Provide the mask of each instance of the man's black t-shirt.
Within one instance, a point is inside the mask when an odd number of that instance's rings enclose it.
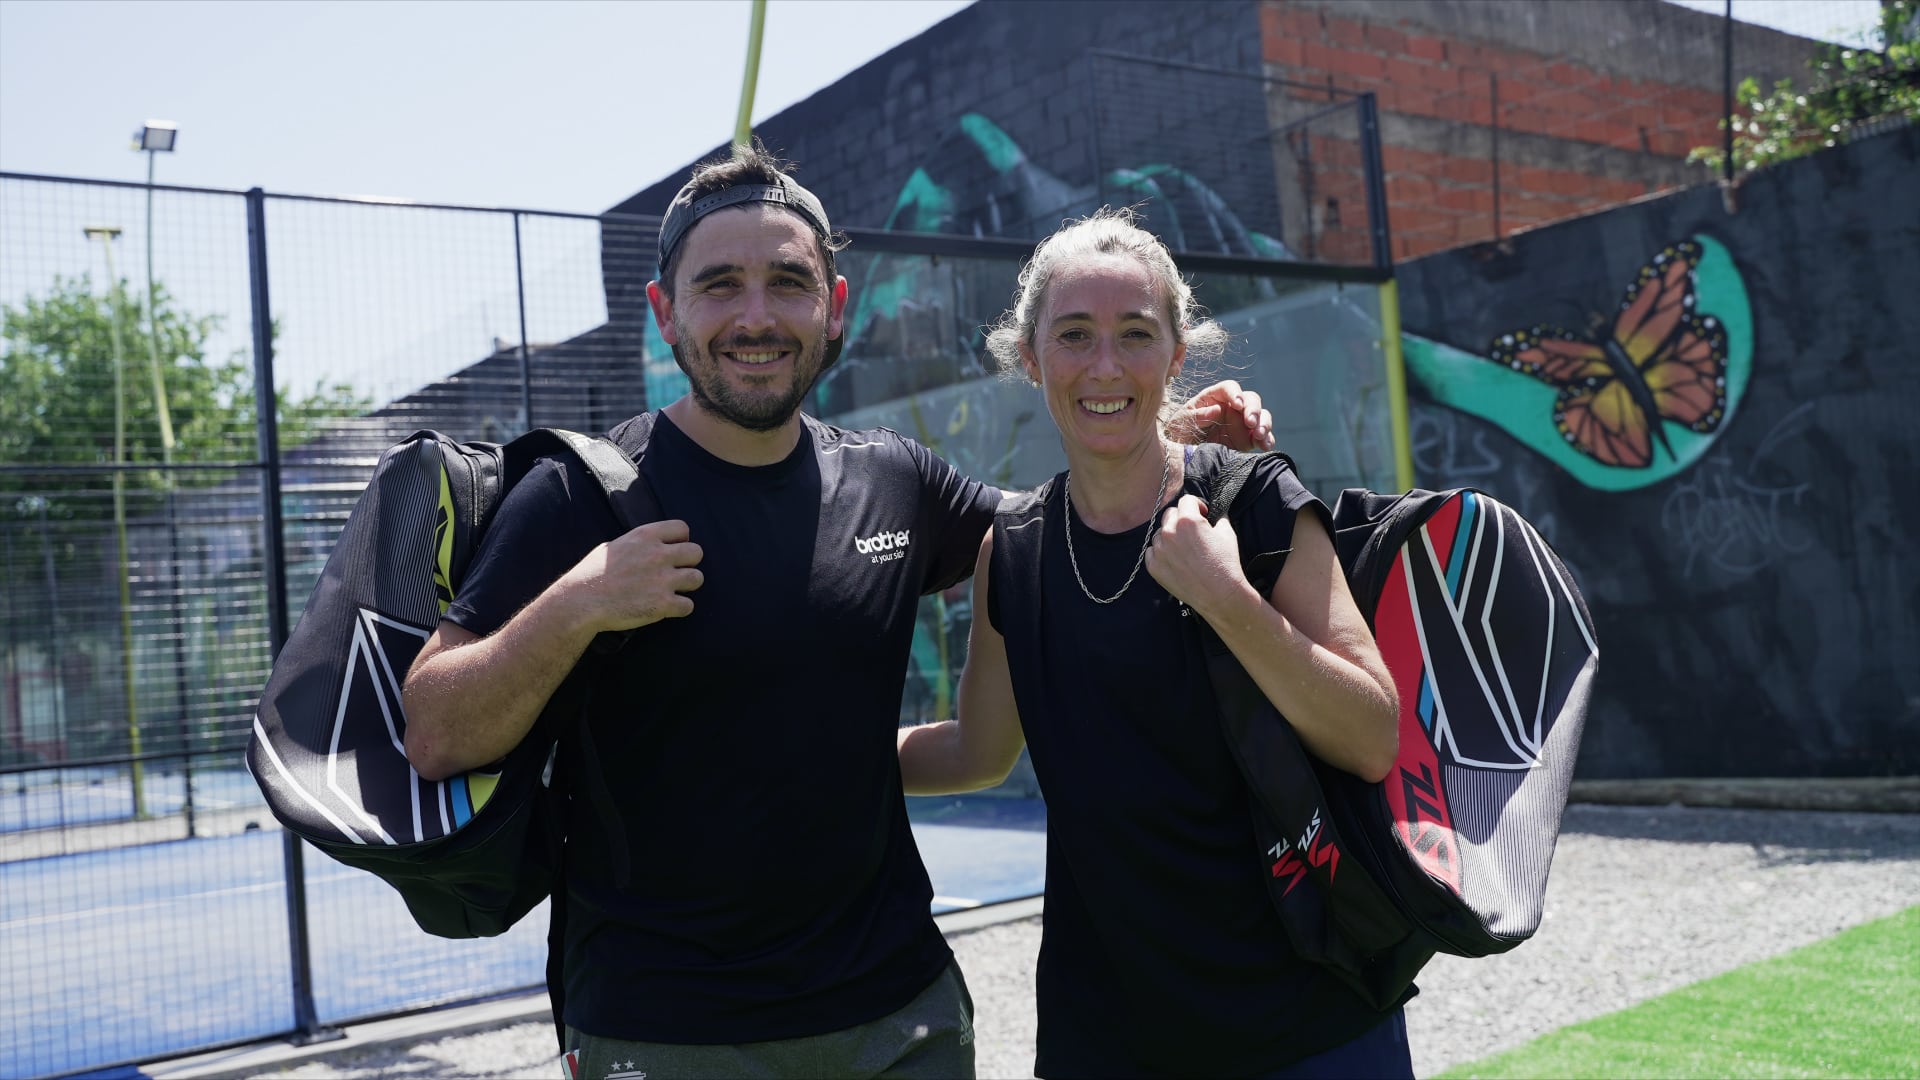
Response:
[[[963,477],[923,447],[889,430],[845,431],[808,418],[795,452],[773,466],[742,467],[714,458],[659,414],[641,467],[666,517],[684,520],[704,555],[692,615],[640,628],[593,687],[590,720],[595,760],[567,764],[598,770],[618,814],[611,823],[576,791],[569,818],[565,1020],[592,1035],[656,1042],[735,1043],[818,1034],[866,1022],[900,1008],[940,974],[952,956],[930,918],[931,888],[904,813],[895,737],[918,597],[966,578],[1000,493]],[[509,493],[447,618],[473,633],[489,634],[617,529],[608,506],[580,465],[544,462]]]
[[[992,572],[988,618],[1007,638],[1020,719],[1048,811],[1046,918],[1037,971],[1037,1076],[1258,1075],[1349,1041],[1381,1021],[1359,997],[1294,951],[1271,904],[1255,844],[1246,787],[1222,732],[1200,637],[1175,600],[1144,569],[1117,602],[1099,606],[1084,595],[1070,563],[1065,528],[1086,588],[1105,598],[1124,582],[1154,521],[1120,534],[1099,534],[1066,512],[1057,480],[1042,509],[1040,596]],[[1283,567],[1299,510],[1327,515],[1282,456],[1261,458],[1230,513],[1252,584],[1267,596]],[[1189,474],[1180,493],[1206,497],[1212,476]],[[1020,625],[1038,629],[1031,644]]]

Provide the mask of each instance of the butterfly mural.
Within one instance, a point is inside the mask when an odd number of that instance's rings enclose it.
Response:
[[[1739,411],[1752,375],[1755,350],[1754,315],[1743,275],[1728,249],[1710,233],[1698,232],[1661,242],[1642,263],[1628,263],[1627,289],[1609,313],[1534,324],[1484,337],[1473,348],[1460,348],[1419,332],[1402,332],[1401,345],[1410,388],[1425,401],[1485,420],[1592,490],[1619,492],[1661,483],[1693,467],[1728,430]],[[1535,310],[1549,304],[1591,305],[1529,281],[1513,299]],[[1541,236],[1513,258],[1562,260],[1566,235]],[[1415,438],[1416,468],[1447,470],[1438,460],[1421,465],[1421,445]],[[1576,278],[1574,297],[1592,293],[1583,273]]]
[[[1702,436],[1716,431],[1728,413],[1728,332],[1717,317],[1697,310],[1695,275],[1704,251],[1697,241],[1671,243],[1640,269],[1611,318],[1596,315],[1587,334],[1542,324],[1501,334],[1487,348],[1488,359],[1554,387],[1553,421],[1561,437],[1570,447],[1606,466],[1644,469],[1653,464],[1655,443],[1677,462],[1663,426],[1671,422]]]

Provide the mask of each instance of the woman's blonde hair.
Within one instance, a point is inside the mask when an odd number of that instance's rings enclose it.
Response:
[[[1138,225],[1138,215],[1130,208],[1103,207],[1085,218],[1068,222],[1039,245],[1019,274],[1013,306],[989,328],[985,345],[1005,375],[1026,380],[1020,345],[1031,347],[1047,289],[1060,266],[1095,255],[1122,255],[1137,259],[1157,281],[1168,301],[1167,316],[1177,343],[1187,346],[1182,374],[1170,384],[1167,409],[1175,409],[1206,381],[1199,375],[1224,353],[1229,335],[1194,298],[1192,288],[1179,271],[1164,243]]]

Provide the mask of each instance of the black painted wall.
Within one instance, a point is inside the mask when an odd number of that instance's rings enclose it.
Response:
[[[1422,486],[1479,485],[1528,514],[1580,576],[1601,638],[1601,675],[1579,767],[1581,777],[1914,775],[1920,771],[1920,318],[1920,130],[1912,126],[1750,176],[1730,214],[1717,187],[1700,188],[1512,237],[1505,249],[1456,249],[1401,266],[1399,276],[1413,385],[1416,473]],[[1580,311],[1613,312],[1640,267],[1669,244],[1701,235],[1723,247],[1744,284],[1751,313],[1751,366],[1737,410],[1691,462],[1661,456],[1642,478],[1622,469],[1569,470],[1539,448],[1539,427],[1508,409],[1482,367],[1495,336],[1539,323],[1575,324]],[[1667,422],[1675,450],[1685,458],[1685,434]]]

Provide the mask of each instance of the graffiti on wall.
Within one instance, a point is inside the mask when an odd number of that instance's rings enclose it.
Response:
[[[983,114],[965,112],[905,180],[882,227],[890,230],[1038,240],[1066,219],[1091,212],[1102,201],[1135,205],[1145,226],[1177,250],[1291,258],[1283,241],[1247,226],[1226,200],[1190,172],[1165,162],[1108,170],[1103,183],[1072,184],[1037,163],[1004,129]],[[981,372],[981,330],[1012,297],[1013,265],[954,267],[953,261],[914,255],[879,255],[869,261],[850,301],[845,358],[816,387],[816,405],[824,415],[900,397]],[[941,353],[909,372],[901,369],[916,359],[903,340],[936,343]],[[859,386],[874,365],[885,366],[874,387]],[[905,335],[890,325],[904,320],[921,324],[917,332]],[[931,309],[945,318],[945,325],[927,325]]]
[[[1573,326],[1544,320],[1498,333],[1476,353],[1408,333],[1402,343],[1411,382],[1434,401],[1490,421],[1589,487],[1605,491],[1635,490],[1679,475],[1701,459],[1733,419],[1750,379],[1753,353],[1752,317],[1743,278],[1724,246],[1712,237],[1701,235],[1665,245],[1645,262],[1618,300],[1603,310],[1589,296],[1561,298],[1560,305],[1574,309]]]
[[[1660,509],[1661,529],[1675,541],[1682,576],[1692,579],[1702,571],[1729,577],[1742,577],[1809,552],[1815,543],[1814,531],[1804,518],[1813,481],[1800,475],[1793,464],[1779,459],[1775,452],[1807,434],[1814,405],[1801,404],[1772,426],[1753,452],[1738,462],[1717,455],[1671,487]]]
[[[1067,218],[1088,213],[1104,200],[1135,206],[1145,226],[1178,250],[1292,259],[1283,240],[1248,226],[1223,197],[1187,169],[1159,161],[1108,170],[1099,183],[1071,183],[1038,164],[1001,126],[979,112],[962,114],[901,184],[882,229],[1001,238],[1040,239]],[[982,374],[982,329],[1011,298],[1015,267],[917,255],[880,254],[864,257],[855,249],[841,256],[852,285],[843,357],[815,387],[814,408],[822,415],[833,416]],[[645,320],[644,367],[648,402],[667,403],[686,393],[686,380],[650,317]]]
[[[1609,659],[1597,681],[1579,763],[1583,777],[1912,775],[1920,758],[1920,504],[1907,495],[1920,453],[1909,419],[1920,381],[1911,357],[1920,311],[1910,303],[1920,272],[1911,238],[1920,227],[1920,206],[1908,194],[1920,151],[1920,130],[1904,129],[1748,176],[1735,214],[1709,186],[1517,234],[1505,244],[1441,252],[1397,268],[1407,335],[1411,441],[1417,482],[1426,487],[1481,486],[1529,517],[1577,574]]]

